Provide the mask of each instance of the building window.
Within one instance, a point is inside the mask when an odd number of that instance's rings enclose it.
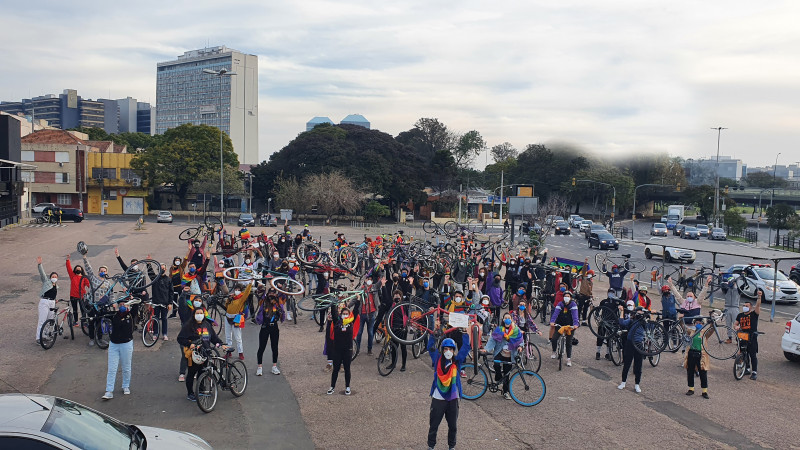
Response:
[[[138,173],[137,173],[132,169],[125,168],[121,168],[120,171],[120,179],[127,180],[135,179],[139,179],[141,178]]]
[[[34,182],[35,180],[35,172],[31,171],[22,171],[21,174],[21,181],[26,182]]]
[[[112,200],[116,200],[117,198],[117,191],[115,190],[110,190],[108,194],[108,199]]]
[[[102,178],[107,179],[116,179],[116,168],[92,168],[92,179],[100,179]]]
[[[34,151],[21,151],[21,161],[34,161],[35,155]]]
[[[56,173],[55,176],[55,183],[58,184],[65,184],[69,183],[69,173]]]
[[[69,152],[55,152],[55,162],[64,163],[68,163],[69,161]]]
[[[71,205],[72,203],[72,198],[71,194],[58,194],[57,197],[57,204],[60,205]]]

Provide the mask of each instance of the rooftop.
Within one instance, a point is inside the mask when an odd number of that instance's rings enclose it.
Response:
[[[55,144],[79,144],[84,145],[87,143],[77,137],[71,132],[63,130],[48,129],[44,130],[39,130],[22,137],[21,142],[26,143]]]

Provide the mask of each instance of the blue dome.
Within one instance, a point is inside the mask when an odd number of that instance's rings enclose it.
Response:
[[[333,121],[329,118],[328,117],[316,116],[307,122],[307,128],[306,132],[311,130],[317,125],[324,123],[329,123],[332,125],[334,125]]]
[[[342,119],[341,124],[349,124],[354,125],[361,126],[365,128],[370,129],[370,122],[363,116],[359,114],[351,114]]]

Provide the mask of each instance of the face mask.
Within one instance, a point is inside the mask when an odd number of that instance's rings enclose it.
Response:
[[[699,323],[695,325],[695,329],[698,331],[703,328],[703,324]]]
[[[371,285],[372,285],[372,280],[367,280],[366,283],[368,286]]]
[[[629,311],[633,311],[634,310],[634,306],[630,305],[631,306],[627,306],[627,310]]]
[[[327,279],[328,278],[328,274],[326,273],[324,273],[323,276],[324,279]]]
[[[453,351],[451,350],[445,350],[443,354],[444,354],[445,358],[449,360],[452,359],[453,355]]]
[[[391,278],[393,279],[392,280],[396,282],[399,281],[399,277],[395,276]]]
[[[249,259],[245,259],[245,264],[249,264],[251,263],[251,259],[247,258]]]
[[[174,266],[179,266],[181,262],[180,260],[176,260],[173,262]]]
[[[686,298],[687,302],[691,303],[694,302],[695,298],[692,296],[687,296]]]
[[[519,305],[519,309],[520,311],[524,311],[526,310],[526,306],[524,305]]]
[[[520,296],[525,294],[525,291],[523,289],[519,289],[518,291],[518,295],[520,295]]]
[[[274,255],[273,253],[273,258],[276,259],[280,258],[279,257],[279,254],[275,253]]]
[[[484,306],[488,306],[489,305],[489,301],[487,300],[483,300],[482,303]]]
[[[127,307],[125,305],[121,305],[119,308],[119,311],[125,313],[123,312],[127,312]]]
[[[234,294],[237,296],[241,294],[241,291],[240,290],[236,290],[235,289]]]
[[[501,280],[499,278],[495,278],[494,281],[495,284],[499,284]]]
[[[56,284],[58,280],[58,278],[54,277],[53,277],[49,280],[54,284]]]
[[[571,297],[564,297],[564,299],[563,299],[566,304],[569,304],[571,301]]]
[[[485,272],[483,271],[481,271],[480,274],[480,276],[485,276]]]
[[[506,326],[510,326],[512,321],[510,318],[506,318],[504,319],[504,323]]]
[[[342,319],[348,319],[350,315],[349,312],[346,312],[342,313]]]
[[[191,273],[195,273],[196,269],[197,268],[192,267],[190,269],[189,267],[189,272]]]
[[[77,275],[81,275],[82,273],[83,272],[79,269],[77,269],[72,272]]]
[[[743,306],[742,308],[742,312],[746,313],[750,311],[750,308],[746,306]]]
[[[616,298],[616,293],[614,292],[609,292],[607,295],[609,296],[607,297],[613,299]]]
[[[406,273],[402,273],[402,277],[405,278],[407,278],[408,274]]]
[[[423,286],[424,288],[428,288],[429,287],[429,283],[426,281],[427,282],[423,282]]]
[[[566,288],[564,287],[560,287],[560,292],[562,292],[562,293],[566,291]]]
[[[199,248],[200,246],[200,244],[199,243],[195,243],[194,246],[195,248]]]
[[[100,271],[99,274],[100,277],[104,277],[106,276],[106,272],[102,271]]]
[[[198,300],[194,300],[196,301],[193,301],[193,306],[196,308],[198,308],[202,306],[202,302]]]
[[[614,268],[616,269],[612,269],[613,274],[614,273],[618,273],[618,269]]]
[[[194,317],[196,321],[197,322],[201,322],[204,318],[204,314],[200,313],[199,314],[195,314]]]
[[[646,292],[640,291],[639,294],[641,296],[646,296],[647,294]]]
[[[225,265],[225,263],[224,262],[220,262],[219,265],[219,267],[224,267]]]
[[[398,302],[402,299],[399,297],[394,297],[394,301],[397,302]]]

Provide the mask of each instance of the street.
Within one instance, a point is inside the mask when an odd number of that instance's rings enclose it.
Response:
[[[76,242],[83,240],[89,245],[89,260],[95,267],[105,263],[113,273],[122,272],[114,258],[115,246],[123,259],[151,257],[168,264],[175,255],[185,256],[186,244],[176,238],[187,222],[168,224],[147,223],[140,232],[130,220],[92,217],[82,223],[53,227],[21,227],[0,231],[0,244],[8,256],[1,262],[4,275],[0,280],[0,317],[5,325],[2,336],[4,356],[0,363],[0,392],[42,392],[66,397],[131,423],[189,431],[209,441],[216,448],[322,448],[326,449],[425,448],[433,371],[427,354],[415,361],[409,352],[408,371],[378,376],[375,358],[366,354],[366,333],[361,353],[353,363],[352,396],[343,396],[344,377],[340,375],[335,395],[326,395],[331,373],[324,371],[323,336],[306,313],[296,325],[287,322],[281,325],[279,377],[269,373],[271,358],[269,347],[264,354],[265,376],[255,377],[258,327],[248,322],[243,332],[247,368],[250,376],[245,394],[239,399],[222,390],[215,410],[207,415],[186,399],[185,384],[177,382],[179,350],[175,340],[179,325],[176,319],[169,320],[169,340],[146,349],[135,332],[131,396],[122,396],[118,378],[114,400],[103,401],[107,357],[104,351],[87,346],[88,339],[76,328],[75,341],[61,339],[47,352],[34,342],[39,277],[36,270],[36,256],[42,256],[45,270],[59,272],[59,298],[67,298],[69,285],[63,261],[68,253],[77,264]],[[800,441],[800,431],[795,423],[795,405],[800,399],[800,365],[788,362],[781,352],[780,341],[788,315],[799,306],[778,305],[775,323],[768,320],[768,304],[764,305],[758,330],[767,333],[760,340],[758,381],[733,379],[732,360],[711,362],[709,401],[697,395],[686,397],[686,374],[680,354],[663,353],[657,368],[644,361],[641,395],[633,392],[633,374],[624,392],[617,389],[622,369],[605,360],[595,361],[595,339],[588,328],[576,331],[579,345],[574,348],[573,365],[559,372],[544,338],[537,339],[543,358],[540,374],[546,382],[547,394],[542,404],[527,409],[490,391],[476,401],[460,401],[458,449],[517,449],[579,444],[591,448],[760,448],[787,448]],[[582,234],[547,238],[548,255],[581,260],[588,255],[591,262],[597,250],[589,250]],[[645,262],[641,244],[623,242],[619,251]],[[749,247],[731,241],[714,243],[732,253],[748,254]],[[377,231],[337,226],[352,239]],[[443,422],[439,429],[437,449],[446,446],[447,425]],[[312,235],[332,236],[334,227],[311,227]],[[699,254],[693,268],[711,264],[711,254]],[[606,290],[604,276],[595,285],[596,303]],[[727,265],[748,260],[719,255],[717,262]],[[690,249],[690,242],[670,237],[666,241]],[[637,241],[649,238],[638,230]],[[662,264],[655,259],[647,265]]]

